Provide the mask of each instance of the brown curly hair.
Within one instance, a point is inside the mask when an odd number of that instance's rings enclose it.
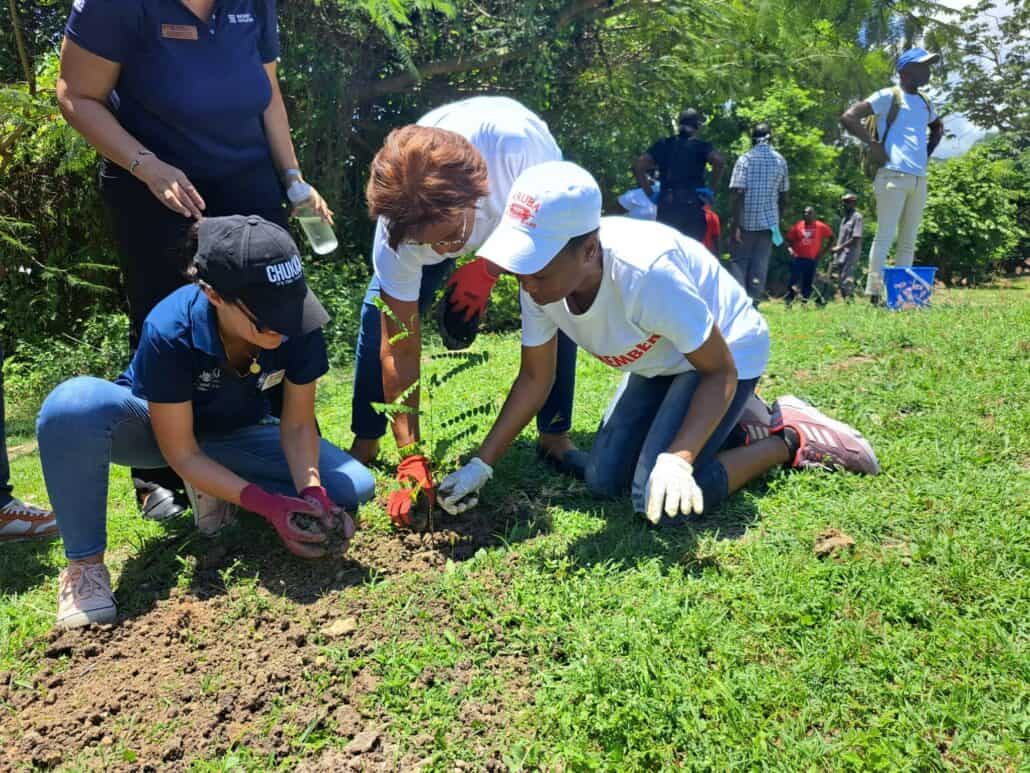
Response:
[[[431,127],[409,125],[390,132],[383,146],[372,161],[366,193],[369,215],[374,219],[382,216],[387,220],[389,245],[394,249],[405,239],[435,222],[456,217],[489,193],[487,167],[482,155],[466,138],[452,131]]]

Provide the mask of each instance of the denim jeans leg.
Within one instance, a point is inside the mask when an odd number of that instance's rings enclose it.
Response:
[[[377,439],[386,434],[388,419],[372,407],[371,402],[385,403],[380,355],[381,337],[381,313],[375,305],[375,298],[379,297],[381,288],[377,277],[373,276],[367,289],[361,312],[361,324],[356,345],[351,430],[358,439]],[[437,291],[454,260],[446,260],[438,264],[423,266],[422,279],[418,301],[420,314],[424,315],[432,305]]]
[[[94,555],[106,549],[106,518],[109,470],[111,463],[142,468],[164,467],[165,463],[153,434],[146,402],[132,395],[130,388],[92,377],[78,377],[60,384],[45,400],[37,420],[37,434],[41,464],[49,496],[64,543],[66,556],[70,559],[80,559]]]
[[[571,430],[575,383],[575,374],[578,346],[560,330],[557,335],[557,364],[554,384],[544,405],[537,416],[537,428],[540,433],[562,433]]]
[[[279,427],[275,425],[253,425],[230,432],[204,435],[199,438],[199,443],[205,454],[246,480],[272,492],[295,496],[297,492],[281,443]],[[322,438],[320,442],[319,472],[323,485],[331,500],[352,512],[362,503],[368,501],[374,494],[374,480],[369,470],[346,453]]]
[[[675,377],[647,432],[646,439],[637,458],[632,480],[632,499],[635,510],[640,513],[646,512],[646,486],[659,454],[666,451],[681,428],[685,417],[700,381],[700,375],[695,371],[689,371]],[[704,469],[711,465],[719,465],[715,458],[724,445],[739,420],[745,404],[753,392],[758,379],[739,380],[733,399],[724,416],[694,461],[695,479],[702,487],[705,511],[710,513],[727,495],[725,472],[721,477],[707,474]],[[707,480],[723,483],[706,490],[703,482]]]
[[[586,484],[594,495],[612,498],[623,495],[629,489],[637,459],[650,427],[672,381],[671,377],[646,378],[628,373],[608,408],[594,439],[590,452],[585,476]]]

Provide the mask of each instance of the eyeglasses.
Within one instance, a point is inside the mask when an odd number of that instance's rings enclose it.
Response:
[[[404,240],[400,244],[407,246],[438,248],[444,251],[449,251],[448,247],[459,249],[465,245],[468,239],[470,223],[474,223],[474,215],[470,216],[470,211],[466,210],[463,216],[462,227],[460,236],[455,239],[447,239],[434,242],[422,242],[415,240]]]

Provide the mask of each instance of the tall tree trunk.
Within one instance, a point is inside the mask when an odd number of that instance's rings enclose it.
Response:
[[[16,4],[16,0],[8,0],[8,4],[18,55],[31,95],[36,96],[36,81],[33,63],[28,50]]]

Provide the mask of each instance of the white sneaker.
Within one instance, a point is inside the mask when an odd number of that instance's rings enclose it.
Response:
[[[0,509],[0,541],[16,541],[30,539],[55,537],[59,534],[55,516],[52,511],[27,504],[16,498],[12,498],[9,502]]]
[[[236,521],[237,506],[201,491],[190,484],[185,482],[185,490],[191,506],[195,524],[200,532],[206,536],[212,536]]]
[[[109,571],[103,563],[89,564],[77,563],[68,566],[60,575],[58,607],[56,626],[60,628],[75,628],[94,623],[109,623],[114,621],[117,615],[116,601],[112,592]]]

